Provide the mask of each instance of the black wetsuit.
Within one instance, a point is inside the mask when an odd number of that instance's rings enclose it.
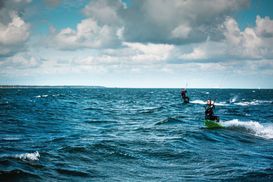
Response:
[[[205,119],[210,120],[216,120],[218,122],[219,121],[219,117],[214,115],[214,111],[213,111],[215,107],[214,105],[208,105],[206,106],[205,115]]]
[[[181,96],[185,103],[188,103],[189,102],[189,98],[190,97],[186,96],[187,91],[186,90],[182,90],[184,91],[181,91]]]

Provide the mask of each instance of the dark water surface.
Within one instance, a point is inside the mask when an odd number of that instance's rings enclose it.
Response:
[[[54,181],[58,180],[75,181],[204,181],[218,180],[237,181],[254,180],[273,181],[273,90],[195,89],[188,90],[192,102],[186,105],[181,103],[180,89],[131,89],[87,88],[24,88],[0,89],[0,181]],[[209,98],[216,99],[216,110],[225,128],[213,130],[206,129],[203,124],[203,117],[205,100]]]

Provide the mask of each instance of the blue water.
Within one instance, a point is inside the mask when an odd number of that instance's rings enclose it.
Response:
[[[237,181],[254,180],[273,181],[273,90],[197,89],[189,89],[188,92],[191,99],[191,104],[182,104],[179,89],[129,89],[95,88],[65,88],[24,88],[0,89],[0,181],[54,181],[58,180],[79,181],[204,181],[218,180]],[[221,118],[223,129],[206,129],[203,124],[203,117],[205,100],[209,98],[216,99],[216,112]]]

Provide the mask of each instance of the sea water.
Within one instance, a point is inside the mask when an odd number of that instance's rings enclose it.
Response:
[[[75,181],[198,181],[224,180],[237,181],[251,180],[268,181],[273,180],[273,90],[233,89],[188,89],[190,104],[183,104],[180,95],[180,89],[134,89],[74,87],[53,88],[0,88],[0,181],[56,181],[60,180]],[[206,129],[203,123],[204,119],[204,107],[208,98],[216,101],[216,114],[220,116],[223,129]]]

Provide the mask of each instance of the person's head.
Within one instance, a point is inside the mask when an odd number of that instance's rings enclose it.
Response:
[[[207,101],[207,105],[211,105],[211,100],[209,98]]]

